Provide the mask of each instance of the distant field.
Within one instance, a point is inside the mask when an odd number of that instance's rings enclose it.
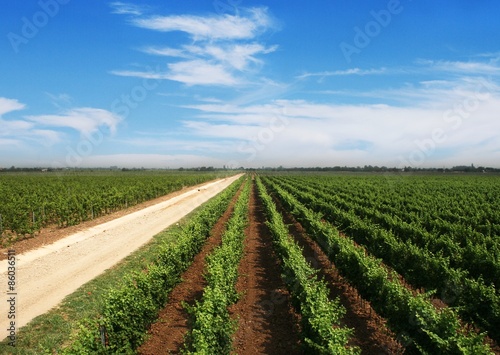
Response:
[[[57,225],[62,227],[72,225],[167,194],[187,186],[195,185],[215,178],[221,174],[201,172],[130,171],[102,172],[83,171],[60,173],[51,172],[43,173],[0,173],[0,233],[2,237],[1,244],[5,245],[9,242],[21,239],[26,235],[32,235],[47,225]]]

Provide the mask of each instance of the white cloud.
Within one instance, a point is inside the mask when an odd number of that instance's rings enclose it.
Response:
[[[187,45],[183,46],[179,49],[164,47],[154,48],[156,47],[146,47],[143,52],[154,55],[168,56],[189,59],[201,58],[226,65],[231,68],[240,71],[247,70],[251,63],[259,65],[263,62],[255,56],[259,54],[267,54],[275,51],[277,46],[266,47],[258,43],[249,43],[239,44],[235,43],[225,44],[211,44],[202,45]]]
[[[237,85],[240,81],[234,77],[231,73],[230,74],[222,64],[214,64],[201,60],[194,60],[192,61],[174,63],[170,63],[168,66],[170,70],[169,79],[172,80],[181,82],[188,85],[224,85],[228,86]]]
[[[478,96],[487,96],[500,94],[500,87],[495,81],[481,77],[469,76],[471,77],[461,77],[457,79],[445,80],[434,79],[432,80],[424,80],[415,84],[407,84],[401,87],[396,88],[355,91],[353,90],[327,90],[314,92],[319,94],[332,95],[339,97],[365,98],[376,99],[382,102],[390,101],[402,105],[431,107],[432,106],[440,107],[443,109],[464,100]]]
[[[258,54],[267,54],[276,50],[277,46],[273,46],[268,48],[258,43],[253,43],[249,44],[234,44],[223,46],[209,45],[201,49],[199,55],[211,57],[219,62],[226,63],[233,68],[240,71],[246,70],[250,64],[260,64],[263,62],[255,57]]]
[[[21,103],[17,100],[0,97],[0,145],[8,147],[17,147],[21,146],[23,141],[26,140],[35,141],[39,143],[46,144],[47,141],[50,144],[59,140],[59,136],[54,132],[35,130],[35,124],[24,120],[14,119],[5,120],[1,116],[11,112],[25,109],[26,105]]]
[[[167,47],[155,47],[149,46],[151,47],[146,47],[140,50],[142,51],[142,52],[153,55],[166,56],[172,57],[187,58],[192,58],[192,56],[189,52],[184,49],[186,48],[180,49],[173,48]]]
[[[231,151],[235,153],[241,165],[258,167],[264,165],[310,166],[371,164],[376,165],[399,166],[404,161],[407,165],[422,166],[449,166],[473,163],[477,165],[498,166],[500,149],[500,122],[495,118],[500,109],[500,87],[495,81],[482,77],[465,76],[451,80],[423,80],[419,83],[398,88],[367,91],[337,91],[336,95],[356,96],[375,99],[376,104],[338,104],[330,102],[314,102],[306,100],[277,100],[262,104],[243,104],[236,102],[203,102],[197,105],[183,106],[200,111],[195,120],[184,121],[185,127],[198,137],[234,141]]]
[[[13,111],[20,110],[24,109],[26,106],[18,101],[17,99],[11,99],[3,97],[0,97],[0,117],[5,114]]]
[[[323,78],[327,77],[348,76],[388,75],[431,75],[436,76],[436,74],[450,78],[450,74],[454,81],[465,77],[472,77],[480,75],[487,76],[493,76],[500,75],[500,55],[492,53],[475,56],[489,58],[489,61],[467,61],[455,61],[435,60],[419,59],[415,61],[416,65],[391,68],[384,67],[367,69],[357,68],[351,68],[343,70],[326,71],[318,72],[306,72],[296,77],[298,79],[306,79],[312,77],[316,77]],[[442,81],[438,79],[431,79],[430,82],[435,81]]]
[[[116,1],[109,4],[112,9],[112,13],[114,14],[129,15],[139,16],[143,14],[145,9],[141,6],[135,4],[120,2],[121,1]]]
[[[83,134],[89,134],[99,129],[99,127],[107,127],[113,134],[116,130],[117,126],[121,120],[121,118],[112,112],[102,109],[92,108],[75,108],[58,115],[45,115],[27,116],[26,118],[30,121],[39,125],[44,126],[64,128],[71,128]]]
[[[180,61],[167,63],[168,71],[113,70],[112,74],[116,75],[177,81],[187,85],[199,85],[238,86],[247,85],[253,82],[249,77],[256,74],[263,64],[259,56],[275,52],[278,46],[267,46],[255,40],[258,36],[275,26],[274,22],[268,12],[267,8],[253,8],[249,9],[241,9],[238,15],[222,15],[210,14],[205,16],[185,15],[178,15],[143,17],[132,19],[132,25],[162,32],[180,31],[188,34],[191,39],[189,44],[179,45],[179,47],[149,46],[139,49],[143,52],[152,55],[185,59]]]
[[[52,130],[40,129],[35,129],[30,132],[32,135],[34,140],[41,144],[45,146],[50,146],[54,145],[58,143],[62,140],[62,134],[63,133]]]
[[[133,20],[132,23],[139,27],[163,32],[178,31],[184,32],[188,34],[195,40],[224,40],[247,39],[253,38],[273,25],[272,21],[267,12],[267,8],[255,8],[247,10],[247,17],[241,16],[228,15],[218,16],[214,15],[206,16],[183,15],[155,16],[147,18],[138,18]]]
[[[34,124],[26,121],[20,120],[4,120],[0,119],[1,133],[2,135],[6,135],[13,134],[13,132],[22,131],[26,131],[33,128]]]
[[[454,73],[462,75],[500,75],[500,66],[498,66],[497,59],[490,60],[489,62],[477,62],[471,61],[467,62],[461,61],[428,60],[419,59],[416,64],[427,67],[434,71]]]
[[[57,115],[29,115],[25,116],[21,119],[11,119],[7,120],[0,117],[0,138],[2,147],[12,143],[12,147],[21,147],[38,146],[51,147],[66,140],[71,136],[61,129],[71,128],[75,130],[84,136],[90,135],[99,129],[106,128],[112,135],[116,130],[121,119],[120,117],[106,110],[94,108],[74,108],[65,111]],[[0,106],[5,112],[23,108],[25,106],[14,100],[0,100]],[[61,100],[65,101],[65,95],[63,95]]]
[[[202,85],[239,86],[249,83],[243,74],[262,65],[262,61],[255,56],[262,54],[267,54],[276,50],[276,46],[267,47],[257,43],[247,43],[243,44],[233,43],[215,44],[211,43],[202,45],[185,45],[178,49],[166,47],[148,47],[141,50],[148,54],[183,58],[187,60],[167,64],[168,71],[156,71],[118,70],[110,72],[115,75],[137,77],[149,79],[168,80],[177,81],[187,85]]]
[[[2,141],[1,145],[7,145],[8,142],[11,142],[13,146],[17,146],[21,145],[23,141],[31,141],[46,146],[52,145],[61,141],[62,134],[59,132],[48,130],[37,129],[35,123],[22,120],[4,120],[0,118],[0,140]]]
[[[169,63],[167,66],[169,70],[165,72],[137,71],[121,70],[123,71],[112,71],[112,74],[120,76],[137,77],[146,79],[167,80],[177,81],[189,86],[196,85],[212,85],[229,86],[240,85],[242,81],[233,76],[222,64],[214,64],[204,60],[193,60],[174,63]]]
[[[182,153],[190,152],[203,153],[207,152],[216,153],[227,153],[230,148],[234,145],[234,139],[229,139],[225,140],[220,138],[213,140],[214,139],[195,137],[193,138],[189,129],[186,124],[187,129],[183,129],[172,134],[171,132],[136,132],[136,136],[128,139],[113,139],[113,142],[124,144],[129,147],[152,148],[163,151],[167,150],[171,152]]]
[[[376,75],[385,74],[389,71],[385,68],[373,69],[369,69],[351,68],[346,70],[326,71],[314,73],[305,73],[297,77],[299,79],[305,79],[311,77],[318,77],[339,76],[344,76],[355,75],[359,76],[372,75]]]
[[[268,104],[243,106],[212,103],[189,106],[200,111],[199,117],[204,121],[184,121],[185,127],[198,137],[229,141],[235,140],[232,150],[241,164],[247,166],[275,165],[300,166],[349,165],[364,164],[398,166],[404,163],[416,166],[448,166],[473,163],[477,165],[498,166],[500,146],[500,122],[495,118],[500,109],[500,94],[498,90],[476,91],[478,80],[463,79],[454,83],[429,82],[405,94],[426,98],[426,105],[417,100],[413,105],[397,106],[388,104],[356,105],[311,102],[304,100],[277,100]]]
[[[115,70],[110,72],[111,74],[119,76],[130,77],[136,77],[146,79],[162,80],[166,80],[170,79],[170,73],[166,72],[154,71],[149,71],[129,70]]]

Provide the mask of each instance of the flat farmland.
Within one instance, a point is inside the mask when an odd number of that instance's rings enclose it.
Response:
[[[67,354],[88,353],[233,353],[244,354],[267,353],[369,354],[378,353],[486,354],[499,353],[500,329],[500,182],[499,176],[486,174],[384,174],[262,173],[235,178],[184,222],[171,241],[153,249],[153,258],[136,267],[100,297],[94,314],[74,321],[79,326],[64,340],[43,349]]]

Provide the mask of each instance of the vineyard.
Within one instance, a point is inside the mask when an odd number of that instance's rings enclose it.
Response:
[[[240,354],[268,353],[311,354],[489,354],[500,353],[500,178],[488,175],[422,175],[394,176],[355,174],[267,174],[243,176],[200,208],[180,228],[173,243],[166,243],[155,251],[154,261],[131,273],[100,300],[100,314],[79,321],[78,329],[60,349],[60,353],[77,354],[139,353]],[[152,185],[151,196],[162,186],[167,190],[209,179],[209,175],[170,176],[169,186],[159,176],[143,178],[135,175],[122,181],[111,176],[102,177],[111,195],[101,196],[102,201],[114,200],[108,204],[87,203],[81,215],[74,211],[69,223],[89,218],[89,211],[103,213],[126,203],[138,203],[140,192],[131,193],[136,178],[137,189]],[[55,223],[54,201],[40,192],[26,203],[23,211],[45,209],[48,223]],[[78,197],[78,183],[70,188],[57,180],[52,182],[59,202],[69,195],[82,201],[94,201],[91,195]],[[40,206],[33,201],[44,201]]]
[[[19,240],[28,235],[33,235],[42,228],[52,224],[61,227],[74,225],[161,196],[188,186],[199,184],[216,178],[216,173],[144,172],[65,172],[63,173],[6,173],[0,174],[0,245],[5,245],[12,241]]]
[[[278,198],[304,226],[310,235],[333,261],[339,270],[360,293],[388,323],[407,347],[430,353],[458,353],[465,349],[472,353],[485,353],[481,332],[499,341],[500,299],[495,287],[499,281],[498,267],[500,266],[499,239],[500,216],[498,207],[500,187],[495,180],[479,180],[411,178],[407,181],[388,182],[383,179],[337,178],[269,177],[264,180]],[[443,308],[433,306],[433,298],[444,302]]]

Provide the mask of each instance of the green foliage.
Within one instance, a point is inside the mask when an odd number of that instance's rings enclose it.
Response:
[[[193,319],[193,326],[186,338],[185,352],[189,354],[227,354],[231,351],[232,339],[236,324],[229,317],[228,306],[236,302],[238,298],[235,286],[238,276],[238,267],[243,251],[244,230],[247,225],[248,208],[250,189],[250,183],[248,180],[235,205],[233,214],[227,224],[226,230],[222,237],[222,243],[207,258],[207,268],[205,278],[207,282],[201,301],[188,309]]]
[[[71,347],[63,351],[63,354],[96,355],[104,354],[108,354],[107,350],[102,344],[100,340],[100,333],[95,330],[100,328],[99,323],[93,323],[89,320],[85,320],[79,324],[79,330],[76,336],[72,336],[70,340],[72,344]]]
[[[457,354],[491,354],[488,346],[483,344],[484,335],[478,335],[472,332],[468,333],[462,328],[456,312],[450,308],[438,310],[433,306],[429,299],[429,295],[414,296],[409,290],[402,285],[397,274],[387,269],[380,261],[367,254],[363,248],[357,245],[350,239],[341,235],[332,225],[324,222],[321,214],[316,213],[318,204],[313,196],[307,202],[312,209],[307,208],[294,196],[304,196],[297,186],[286,191],[273,180],[266,178],[266,182],[306,229],[311,236],[335,263],[340,272],[355,286],[363,297],[370,301],[375,310],[387,319],[390,327],[396,332],[403,335],[408,340],[407,347],[425,353],[434,354],[438,353]],[[409,252],[401,250],[401,254]]]
[[[434,235],[414,220],[409,224],[402,221],[405,216],[385,205],[375,208],[372,200],[381,199],[383,195],[364,194],[364,201],[356,199],[329,194],[312,179],[307,182],[302,179],[273,179],[273,183],[288,191],[300,202],[308,205],[324,219],[339,228],[358,243],[366,247],[369,252],[382,259],[416,288],[434,289],[451,306],[455,306],[464,320],[476,323],[483,329],[489,332],[494,339],[500,340],[500,334],[497,330],[500,326],[500,296],[495,285],[500,285],[500,260],[491,263],[499,244],[491,244],[490,238],[485,236],[481,239],[470,230],[470,226],[460,228],[459,224],[454,229],[457,234],[464,233],[460,230],[465,228],[472,242],[468,240],[463,243],[449,235]],[[484,245],[491,245],[491,254],[485,257]],[[424,220],[428,220],[427,212],[419,211]],[[335,180],[325,180],[323,185],[330,186]],[[474,252],[471,243],[477,245]],[[364,185],[360,184],[355,186],[362,189]],[[392,212],[384,213],[379,210],[387,210]],[[459,260],[468,260],[464,264]],[[421,198],[430,198],[425,195]]]
[[[22,238],[26,235],[32,235],[47,225],[56,224],[62,227],[72,225],[167,194],[187,186],[195,185],[216,178],[216,174],[200,173],[187,173],[143,172],[139,173],[125,172],[103,173],[87,173],[77,174],[66,173],[22,174],[0,174],[0,236],[4,236],[0,243],[6,245],[13,239]]]
[[[166,303],[169,292],[180,279],[180,275],[191,263],[195,255],[199,252],[211,229],[227,208],[232,198],[241,184],[241,178],[219,195],[205,204],[202,210],[191,219],[186,227],[180,231],[174,244],[165,244],[159,248],[157,262],[140,272],[133,272],[126,277],[122,286],[109,292],[105,299],[99,319],[83,321],[81,326],[81,330],[72,340],[72,344],[64,350],[65,354],[97,353],[101,352],[127,354],[132,353],[144,341],[145,331],[156,318],[158,310]]]
[[[259,177],[257,183],[260,196],[263,202],[268,220],[268,225],[273,236],[273,243],[278,255],[282,261],[282,266],[285,282],[292,295],[294,304],[301,314],[302,320],[302,336],[306,353],[323,354],[358,354],[360,349],[346,345],[353,330],[340,326],[340,321],[346,311],[340,304],[338,299],[330,301],[328,290],[324,282],[318,280],[316,272],[307,262],[303,255],[301,250],[292,240],[289,236],[287,228],[273,201],[267,192]]]

